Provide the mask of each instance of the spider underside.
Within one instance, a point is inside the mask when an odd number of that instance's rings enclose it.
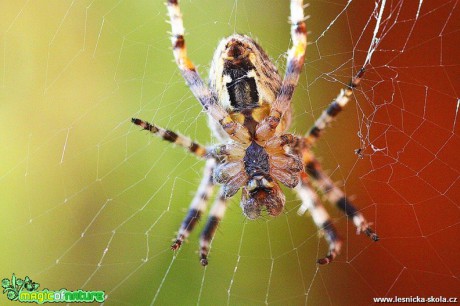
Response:
[[[291,101],[304,61],[307,35],[302,0],[291,0],[290,7],[291,36],[293,44],[288,52],[287,65],[284,78],[280,77],[276,68],[261,47],[251,37],[235,34],[222,40],[216,50],[211,64],[209,85],[206,85],[187,56],[185,44],[182,17],[177,0],[168,0],[167,6],[172,28],[172,45],[176,62],[188,86],[209,116],[210,127],[220,144],[207,148],[186,137],[133,117],[132,122],[168,141],[184,147],[197,156],[206,160],[203,178],[171,248],[175,250],[181,246],[205,211],[215,185],[220,184],[220,191],[209,213],[208,219],[200,239],[200,261],[203,266],[207,265],[210,244],[219,223],[223,218],[229,198],[242,189],[241,204],[244,215],[251,220],[265,214],[276,216],[282,212],[285,204],[285,196],[280,188],[279,183],[295,190],[302,201],[299,214],[309,211],[317,227],[323,234],[329,246],[329,252],[325,257],[317,260],[318,264],[328,264],[340,253],[342,241],[315,190],[323,194],[327,201],[336,206],[353,221],[358,233],[363,232],[375,242],[379,239],[363,216],[323,170],[311,150],[321,133],[350,100],[364,73],[364,68],[360,69],[356,75],[323,112],[306,135],[300,136],[285,133],[291,122]]]

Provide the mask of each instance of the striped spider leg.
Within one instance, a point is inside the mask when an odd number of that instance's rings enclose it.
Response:
[[[364,233],[374,241],[378,241],[379,237],[375,233],[361,213],[357,210],[349,199],[345,195],[341,189],[335,185],[329,176],[323,172],[319,163],[311,153],[311,159],[306,166],[307,172],[311,178],[315,187],[324,195],[328,202],[338,207],[346,216],[352,220],[357,229],[358,234],[362,232]]]
[[[301,182],[297,185],[295,189],[299,197],[302,201],[302,204],[298,211],[299,216],[303,214],[308,210],[315,224],[324,235],[325,238],[329,245],[329,252],[325,257],[317,260],[317,263],[322,264],[327,264],[332,261],[340,252],[342,244],[342,240],[338,234],[336,229],[332,222],[328,213],[317,195],[314,191],[309,178],[305,173],[302,173],[301,178]]]
[[[187,54],[184,36],[184,30],[181,11],[179,5],[178,0],[168,0],[167,5],[172,31],[171,42],[172,40],[173,53],[177,64],[188,86],[194,95],[199,101],[212,119],[218,122],[226,133],[233,139],[243,142],[249,142],[249,137],[247,129],[240,124],[234,121],[218,102],[217,96],[211,92],[199,75],[194,65],[188,57]]]
[[[314,144],[320,136],[321,133],[333,120],[343,109],[347,105],[350,100],[353,93],[354,88],[358,87],[365,72],[364,67],[359,70],[357,74],[348,84],[345,88],[341,89],[337,97],[336,97],[325,111],[323,111],[321,115],[310,129],[306,136],[306,139],[310,147]]]
[[[314,156],[311,150],[312,147],[320,137],[324,130],[343,109],[347,104],[351,98],[353,91],[359,84],[364,73],[364,68],[361,68],[356,75],[349,83],[346,88],[341,89],[339,94],[315,122],[305,137],[302,138],[294,149],[302,156],[302,161],[305,166],[305,170],[308,175],[301,175],[301,182],[296,188],[298,195],[303,202],[298,212],[300,215],[304,213],[308,210],[317,226],[324,234],[325,238],[329,245],[329,252],[327,256],[317,261],[320,264],[326,264],[332,261],[340,252],[342,241],[330,219],[329,215],[320,201],[313,188],[322,193],[328,202],[338,207],[346,216],[352,220],[357,229],[357,233],[363,232],[374,241],[378,241],[379,237],[373,230],[362,214],[356,209],[350,200],[346,197],[341,189],[335,185],[329,176],[323,172],[320,164]]]
[[[172,250],[177,250],[195,227],[196,224],[200,219],[202,215],[206,209],[209,199],[212,195],[214,190],[214,184],[212,176],[213,170],[215,166],[215,159],[207,159],[205,167],[203,177],[200,184],[198,189],[191,203],[187,214],[182,223],[176,238],[174,242],[171,247]]]
[[[191,203],[187,214],[182,223],[171,247],[172,250],[177,250],[193,230],[206,209],[209,200],[213,193],[214,187],[213,173],[216,165],[216,160],[212,154],[210,154],[208,149],[184,136],[157,126],[137,118],[133,118],[132,122],[162,139],[185,148],[191,153],[200,158],[206,159],[206,163],[202,180],[196,193]],[[203,266],[208,265],[207,256],[209,251],[209,247],[218,225],[224,215],[226,209],[227,199],[224,195],[225,189],[222,187],[220,192],[211,208],[207,222],[201,234],[200,243],[200,261]]]
[[[322,132],[343,109],[349,102],[353,93],[353,89],[358,87],[366,69],[361,68],[356,75],[348,84],[347,87],[343,88],[338,95],[316,121],[305,137],[303,142],[306,146],[309,153],[304,159],[306,166],[306,171],[312,179],[316,188],[323,193],[329,202],[336,206],[346,214],[353,222],[357,228],[358,233],[363,232],[374,241],[378,241],[379,237],[377,236],[361,213],[360,214],[348,198],[344,195],[343,191],[333,183],[329,176],[322,171],[320,163],[316,160],[310,149],[316,143]]]
[[[209,252],[210,244],[212,240],[217,229],[218,225],[224,216],[227,206],[228,199],[225,197],[221,188],[219,194],[216,198],[214,203],[209,213],[209,216],[200,238],[200,262],[202,266],[206,266],[208,263],[207,257]]]
[[[291,26],[291,37],[293,45],[288,52],[287,62],[285,75],[278,93],[275,100],[272,104],[269,116],[266,117],[257,128],[257,133],[260,139],[267,139],[273,136],[277,131],[278,126],[285,114],[290,112],[290,105],[294,90],[297,85],[302,67],[304,62],[307,43],[307,32],[303,10],[303,0],[291,0],[290,7],[291,14],[290,18]]]
[[[359,231],[365,232],[374,240],[378,239],[364,218],[352,205],[342,192],[321,169],[310,150],[322,131],[348,102],[364,71],[360,70],[357,76],[320,117],[307,135],[303,137],[285,133],[291,122],[291,101],[305,57],[307,35],[302,0],[290,0],[291,37],[293,44],[288,52],[286,72],[283,79],[260,45],[248,36],[234,34],[222,40],[215,51],[211,65],[208,86],[199,76],[193,63],[188,59],[185,46],[183,22],[178,0],[168,0],[167,6],[171,24],[173,52],[177,64],[187,84],[208,115],[210,127],[219,144],[208,148],[192,141],[188,138],[139,119],[132,118],[133,123],[168,141],[183,147],[200,158],[207,160],[203,178],[171,248],[177,250],[193,229],[205,210],[215,184],[221,184],[220,190],[210,211],[208,219],[200,238],[200,261],[203,266],[207,265],[210,245],[218,225],[224,215],[228,200],[241,189],[240,205],[245,216],[249,219],[255,219],[264,214],[276,217],[284,210],[285,196],[280,187],[280,183],[297,191],[302,201],[301,211],[309,210],[315,223],[324,234],[330,248],[327,256],[317,261],[322,265],[332,261],[340,251],[342,242],[326,211],[313,190],[315,188],[353,220]]]

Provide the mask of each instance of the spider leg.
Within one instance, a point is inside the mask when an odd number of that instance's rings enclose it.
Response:
[[[334,260],[336,256],[341,252],[342,241],[337,232],[335,227],[332,222],[328,213],[316,194],[313,190],[308,177],[305,173],[301,173],[301,182],[295,187],[295,189],[299,197],[302,201],[302,204],[297,213],[301,216],[307,209],[310,213],[316,226],[322,231],[329,246],[329,252],[325,257],[317,260],[317,264],[327,264]]]
[[[196,68],[187,55],[186,46],[184,36],[184,29],[183,22],[178,0],[168,0],[167,5],[172,31],[172,38],[171,38],[175,60],[187,84],[194,95],[199,101],[207,113],[222,126],[232,139],[245,143],[249,142],[250,136],[248,130],[240,124],[234,121],[229,115],[218,103],[216,95],[211,92],[197,72]]]
[[[213,170],[215,166],[215,159],[208,159],[204,170],[204,174],[199,187],[191,203],[187,214],[182,223],[175,240],[171,247],[172,250],[177,250],[192,231],[206,208],[209,199],[212,195],[214,185],[212,176]]]
[[[294,90],[297,85],[299,77],[304,61],[307,42],[307,34],[304,14],[303,13],[303,0],[291,0],[290,8],[291,36],[293,45],[288,52],[287,66],[284,78],[282,82],[280,90],[276,99],[272,104],[270,113],[258,126],[256,133],[260,139],[265,140],[271,138],[274,134],[277,127],[280,122],[282,117],[289,109]]]
[[[148,122],[136,118],[132,118],[132,123],[133,123],[141,127],[145,130],[147,130],[156,135],[160,137],[164,140],[174,143],[187,149],[192,153],[201,158],[205,158],[207,153],[207,149],[203,146],[182,135],[178,134],[174,132],[157,126]]]
[[[346,197],[341,189],[335,185],[329,176],[324,173],[318,161],[313,156],[310,161],[306,165],[306,170],[312,180],[313,180],[315,187],[321,191],[330,203],[335,204],[340,210],[344,212],[346,216],[352,220],[357,229],[357,233],[364,233],[374,241],[378,241],[379,237],[370,226],[364,217],[354,206],[350,200]]]
[[[308,144],[313,145],[317,141],[321,134],[321,133],[330,123],[342,110],[350,100],[353,93],[353,89],[358,86],[365,71],[362,67],[358,72],[356,76],[352,79],[346,87],[341,89],[340,93],[338,95],[332,102],[327,109],[323,111],[321,115],[310,129],[305,138]]]
[[[208,263],[207,255],[208,256],[210,244],[213,238],[217,228],[225,213],[227,206],[227,202],[228,200],[225,196],[225,192],[223,188],[221,188],[219,194],[214,203],[210,211],[208,219],[200,238],[200,262],[202,266],[206,266]]]

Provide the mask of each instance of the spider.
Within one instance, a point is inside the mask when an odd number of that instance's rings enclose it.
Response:
[[[275,66],[260,46],[248,36],[235,34],[224,39],[219,43],[212,60],[209,82],[207,86],[187,56],[185,43],[183,22],[178,0],[168,0],[167,7],[172,29],[172,43],[175,60],[189,88],[209,116],[209,125],[220,144],[206,147],[174,132],[136,118],[131,119],[133,123],[168,141],[188,149],[192,153],[206,161],[203,178],[171,248],[176,251],[192,231],[205,210],[209,199],[212,195],[215,184],[221,184],[220,191],[209,213],[208,219],[200,238],[200,261],[203,266],[207,266],[210,244],[218,225],[224,215],[229,198],[242,189],[240,205],[247,219],[255,219],[263,213],[272,216],[280,215],[285,205],[285,196],[279,187],[279,183],[295,190],[302,201],[298,214],[309,211],[318,229],[322,232],[329,246],[329,251],[325,257],[317,260],[317,264],[328,264],[340,253],[342,242],[326,210],[314,190],[323,194],[327,201],[335,205],[353,221],[358,233],[363,232],[375,242],[379,239],[363,216],[323,170],[311,150],[323,130],[341,111],[349,101],[364,73],[363,67],[319,117],[305,136],[297,136],[285,132],[291,124],[291,100],[304,62],[307,35],[302,0],[290,0],[290,15],[292,47],[288,50],[286,74],[281,78]]]

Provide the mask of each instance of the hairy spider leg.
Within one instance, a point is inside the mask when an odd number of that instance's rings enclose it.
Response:
[[[356,76],[350,81],[347,87],[341,89],[340,93],[338,95],[331,103],[327,109],[323,111],[320,117],[316,120],[314,124],[310,129],[306,136],[306,140],[309,145],[313,145],[317,141],[321,134],[321,133],[344,108],[350,100],[353,93],[354,88],[358,86],[365,71],[362,67],[358,72]]]
[[[301,182],[294,188],[302,202],[302,204],[297,213],[301,215],[308,210],[316,226],[323,234],[329,246],[328,254],[323,258],[318,259],[316,263],[324,265],[332,262],[340,252],[342,244],[342,241],[335,228],[327,211],[321,202],[317,194],[313,190],[307,174],[303,172],[301,175]]]
[[[182,223],[175,240],[171,247],[172,250],[177,250],[181,246],[183,242],[189,235],[193,230],[195,226],[200,219],[207,206],[209,199],[212,195],[214,189],[214,185],[212,175],[215,165],[215,159],[208,159],[205,166],[203,177],[200,184],[198,189],[191,203],[187,214]]]
[[[173,48],[173,53],[177,64],[185,80],[187,85],[208,114],[216,121],[220,124],[227,134],[234,140],[244,143],[248,143],[251,138],[247,129],[239,123],[233,121],[229,114],[219,105],[216,95],[212,93],[197,72],[196,68],[187,55],[186,46],[184,36],[184,29],[183,22],[178,0],[168,0],[167,5],[172,31],[172,35],[171,39]]]
[[[306,171],[310,176],[315,187],[322,192],[329,202],[337,206],[340,210],[344,212],[347,217],[352,220],[357,229],[357,233],[364,233],[374,241],[378,241],[379,239],[378,235],[373,230],[362,214],[358,211],[349,199],[348,199],[340,188],[336,186],[328,175],[324,173],[318,161],[312,156],[311,160],[306,165]]]
[[[303,0],[291,0],[290,6],[291,38],[294,44],[288,52],[286,71],[278,95],[273,103],[271,107],[270,113],[259,125],[256,131],[257,138],[261,140],[266,140],[270,138],[274,135],[275,131],[283,116],[289,109],[293,94],[298,82],[300,74],[304,61],[307,43],[307,33],[304,14],[303,11]]]
[[[184,136],[163,128],[137,118],[132,118],[132,123],[137,125],[157,136],[162,138],[162,139],[178,145],[185,148],[192,153],[197,156],[201,158],[205,158],[207,151],[206,147],[205,147],[200,144],[193,141],[187,137]]]
[[[221,187],[219,194],[214,203],[211,209],[204,229],[201,234],[200,241],[200,262],[202,266],[206,266],[209,263],[207,258],[209,251],[210,245],[219,224],[222,219],[223,219],[227,206],[228,199],[225,196],[225,191]]]

